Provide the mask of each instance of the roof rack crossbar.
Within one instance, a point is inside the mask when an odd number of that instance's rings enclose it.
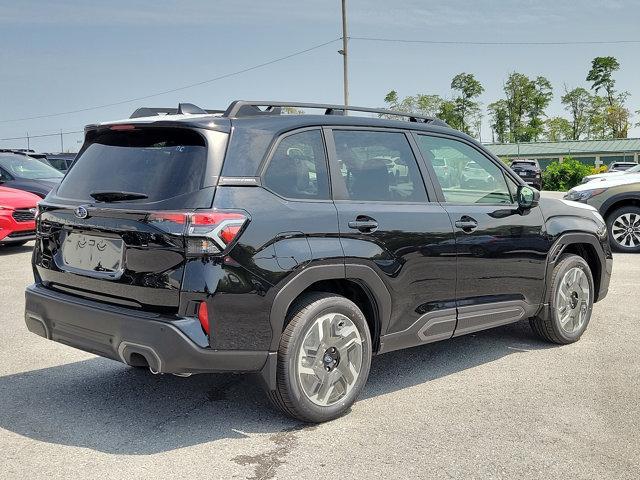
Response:
[[[297,102],[261,101],[253,101],[235,100],[229,106],[222,116],[229,117],[236,117],[249,116],[259,114],[277,114],[275,109],[282,108],[312,108],[325,110],[325,115],[343,115],[348,111],[352,111],[402,117],[406,117],[412,122],[430,123],[435,125],[448,126],[445,122],[434,117],[420,115],[413,113],[402,112],[384,109],[328,104]],[[264,110],[260,110],[260,107],[268,107]]]

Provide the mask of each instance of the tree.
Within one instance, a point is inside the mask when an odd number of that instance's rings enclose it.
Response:
[[[631,115],[630,111],[624,106],[624,100],[620,98],[612,105],[607,107],[605,119],[607,125],[613,138],[627,138],[629,126],[629,122]]]
[[[591,97],[591,101],[587,111],[587,137],[590,139],[602,139],[607,138],[608,134],[607,117],[606,119],[608,104],[605,98],[596,95]]]
[[[508,140],[508,124],[509,118],[508,108],[506,100],[502,99],[488,105],[488,109],[491,120],[491,127],[493,136],[492,141],[496,141],[500,143],[506,143]]]
[[[437,117],[442,120],[446,122],[451,127],[458,130],[462,130],[463,126],[455,101],[449,100],[443,100],[440,105]]]
[[[544,131],[544,124],[545,110],[553,99],[552,86],[548,79],[540,75],[536,79],[530,82],[529,101],[529,109],[527,113],[529,118],[528,127],[528,132],[529,140],[537,141],[539,137]]]
[[[552,141],[558,141],[572,139],[572,125],[570,121],[562,117],[553,117],[546,120],[545,125],[545,132],[547,140]]]
[[[508,119],[509,141],[517,142],[537,140],[544,130],[544,124],[545,110],[553,97],[551,84],[545,77],[539,76],[532,80],[524,74],[512,72],[505,83],[504,88]]]
[[[442,102],[442,98],[437,95],[416,94],[415,96],[409,96],[402,99],[399,98],[396,90],[392,90],[385,96],[384,101],[389,109],[407,113],[413,113],[428,116],[436,116]],[[397,118],[392,116],[380,115],[385,118]]]
[[[587,132],[589,119],[588,112],[592,101],[591,94],[585,89],[580,86],[569,91],[565,84],[565,95],[561,96],[561,101],[565,108],[571,115],[571,140],[579,140],[581,136]]]
[[[459,93],[453,100],[456,119],[460,130],[472,136],[481,113],[480,103],[476,99],[484,92],[484,88],[473,74],[463,72],[453,77],[451,84],[451,88]]]
[[[615,81],[611,75],[620,68],[620,65],[616,58],[611,56],[605,57],[595,57],[592,61],[592,65],[591,69],[588,73],[586,80],[592,82],[592,88],[597,94],[601,88],[604,88],[610,106],[613,106],[615,101]]]
[[[524,119],[527,108],[527,91],[529,83],[529,79],[523,74],[513,72],[507,79],[503,88],[506,97],[505,101],[507,106],[509,139],[510,141],[515,142],[522,141],[524,134]]]

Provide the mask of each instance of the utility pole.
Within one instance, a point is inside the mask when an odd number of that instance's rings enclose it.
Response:
[[[346,4],[346,0],[341,0],[342,6],[342,31],[343,49],[338,51],[343,57],[343,77],[344,99],[344,105],[347,106],[349,105],[349,98],[348,75],[348,44],[347,23]],[[347,111],[344,111],[345,115],[347,114]]]
[[[62,128],[60,131],[60,139],[61,149],[60,153],[62,153],[64,152],[63,135]]]
[[[27,131],[26,135],[27,143],[27,150],[30,150],[30,141],[29,134]]]

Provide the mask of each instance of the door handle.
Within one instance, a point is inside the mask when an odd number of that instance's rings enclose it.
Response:
[[[375,219],[365,216],[357,216],[356,220],[348,222],[348,228],[359,230],[360,232],[367,233],[373,232],[374,230],[378,228],[378,223]]]
[[[477,228],[478,224],[476,220],[468,216],[464,216],[459,220],[455,222],[456,228],[462,229],[465,233],[469,233]]]

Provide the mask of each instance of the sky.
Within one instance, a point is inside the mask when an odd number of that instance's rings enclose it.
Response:
[[[129,100],[197,83],[252,67],[341,37],[340,0],[146,0],[81,1],[0,0],[0,138],[81,130],[86,124],[128,117],[139,106],[175,107],[178,102],[190,102],[205,108],[225,108],[234,99],[263,99],[333,103],[342,103],[342,58],[338,41],[288,59],[219,80],[142,100]],[[486,89],[481,99],[484,106],[501,97],[503,83],[510,72],[517,71],[532,76],[545,75],[554,85],[554,99],[547,112],[550,116],[565,114],[560,99],[565,85],[589,87],[585,79],[593,57],[615,55],[622,67],[615,75],[617,89],[630,92],[630,110],[640,110],[640,43],[591,45],[455,45],[379,42],[352,39],[349,43],[350,104],[380,108],[387,91],[396,90],[400,96],[422,93],[451,97],[450,79],[459,72],[473,73]],[[640,40],[640,0],[577,1],[555,0],[437,0],[347,0],[349,36],[402,39],[484,42],[539,42]],[[60,151],[60,137],[30,139],[30,147],[40,151]],[[77,151],[82,142],[82,134],[64,135],[64,150]],[[26,148],[26,140],[0,141],[0,148]],[[492,140],[487,118],[482,128],[482,141]],[[640,138],[640,128],[634,127],[628,136]],[[123,103],[101,109],[92,107],[119,102]],[[89,110],[63,115],[54,114],[85,109]],[[15,121],[45,114],[45,118]]]

